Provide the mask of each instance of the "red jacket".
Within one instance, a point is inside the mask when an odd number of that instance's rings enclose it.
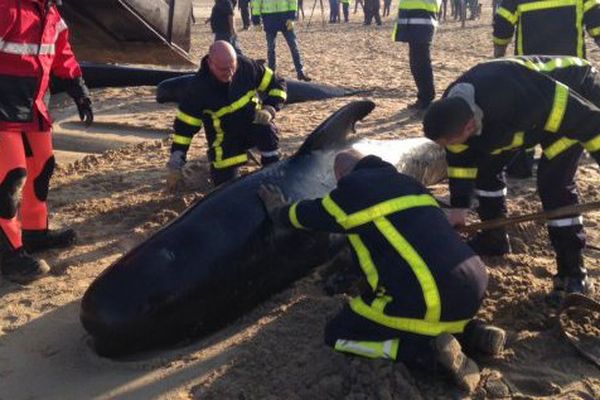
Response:
[[[51,118],[47,108],[49,82],[51,74],[63,79],[74,79],[82,76],[81,70],[69,44],[68,28],[55,5],[48,5],[48,0],[2,0],[0,7],[0,131],[13,130],[24,131],[47,130],[51,127]]]

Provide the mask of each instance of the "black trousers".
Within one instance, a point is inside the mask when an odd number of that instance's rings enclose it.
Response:
[[[417,89],[417,99],[422,105],[427,106],[432,102],[435,96],[434,79],[431,61],[430,42],[417,42],[409,41],[409,57],[410,67]]]
[[[547,211],[570,205],[578,204],[579,200],[574,178],[583,149],[579,144],[575,145],[549,160],[544,154],[540,161],[537,177],[537,187],[543,208]],[[476,192],[479,202],[478,212],[481,219],[486,220],[497,218],[506,214],[505,192],[506,188],[503,169],[514,156],[514,152],[506,152],[497,156],[490,156],[479,162],[476,183]],[[575,214],[569,217],[548,221],[548,231],[551,243],[556,253],[558,274],[564,276],[581,276],[584,272],[582,263],[570,262],[564,262],[565,259],[575,260],[585,246],[586,238],[583,226],[578,220],[581,215]],[[558,139],[546,133],[541,148],[546,148]]]
[[[364,23],[369,26],[374,18],[377,25],[382,25],[379,9],[380,11],[380,0],[365,0],[364,7],[364,14],[365,18]]]
[[[250,1],[248,0],[240,0],[239,5],[240,12],[243,24],[243,28],[245,29],[249,28],[250,24],[250,16],[249,5]]]

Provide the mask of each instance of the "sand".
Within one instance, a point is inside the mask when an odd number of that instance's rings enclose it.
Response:
[[[65,251],[49,251],[40,255],[52,265],[51,275],[26,287],[0,279],[0,400],[39,399],[417,399],[465,397],[441,373],[407,370],[403,365],[353,358],[331,351],[322,342],[324,324],[347,299],[344,295],[326,296],[321,269],[277,295],[222,331],[194,342],[117,361],[98,357],[90,347],[90,339],[78,321],[80,298],[94,278],[119,257],[183,211],[190,203],[208,193],[204,140],[201,134],[194,141],[187,175],[195,178],[190,188],[177,195],[164,194],[165,166],[169,151],[168,134],[174,115],[174,107],[155,104],[153,88],[94,90],[92,94],[97,114],[97,125],[86,130],[76,123],[76,109],[65,99],[56,98],[58,165],[49,198],[52,227],[73,226],[79,234],[79,244]],[[485,259],[490,268],[490,283],[487,298],[479,316],[509,331],[507,350],[499,357],[474,356],[484,373],[473,398],[558,399],[600,399],[600,370],[580,357],[558,334],[554,310],[544,302],[555,266],[543,224],[531,223],[511,228],[515,253],[505,257]],[[409,70],[406,45],[392,43],[393,17],[384,19],[383,26],[362,27],[362,13],[352,14],[350,24],[322,25],[318,4],[310,27],[298,23],[298,35],[307,73],[319,82],[373,91],[370,96],[378,106],[358,128],[359,134],[379,139],[420,136],[420,123],[405,106],[414,100],[415,90]],[[433,64],[439,93],[462,71],[491,55],[491,10],[486,1],[481,21],[469,21],[464,29],[451,20],[441,25],[433,50]],[[315,126],[349,99],[338,99],[287,106],[277,117],[283,151],[291,155]],[[535,211],[540,207],[533,179],[509,182],[509,210],[515,214]],[[197,1],[192,56],[198,60],[213,38],[202,22],[211,10],[208,0]],[[585,159],[577,177],[583,202],[598,199],[598,166]],[[250,57],[267,58],[264,32],[252,30],[239,33],[242,47]],[[587,344],[599,352],[598,315],[586,315],[576,330],[588,332]],[[279,73],[294,78],[293,64],[282,37],[278,42]],[[586,216],[590,244],[600,246],[600,213],[596,212]],[[584,252],[591,276],[600,281],[599,251],[589,249]],[[600,62],[600,53],[590,41],[590,59]],[[437,195],[447,196],[444,182],[432,188]],[[313,3],[305,3],[307,20]]]

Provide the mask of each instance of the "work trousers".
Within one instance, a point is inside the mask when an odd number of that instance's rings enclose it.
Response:
[[[340,22],[340,5],[339,0],[329,0],[330,10],[330,17],[329,22],[332,23]]]
[[[0,136],[0,228],[4,237],[12,249],[22,248],[22,229],[31,230],[45,230],[48,226],[48,211],[46,202],[50,179],[54,170],[55,162],[52,145],[52,136],[50,131],[35,132],[1,131]]]
[[[577,144],[549,160],[545,155],[541,159],[538,169],[537,180],[538,193],[545,211],[553,210],[561,207],[578,204],[579,200],[574,178],[583,149],[581,145]],[[479,201],[478,212],[482,220],[494,219],[506,215],[506,188],[503,169],[516,153],[507,152],[497,156],[489,156],[478,165],[478,174],[476,180],[476,194]],[[580,213],[547,221],[547,227],[551,243],[556,253],[557,259],[558,274],[564,276],[580,276],[584,273],[582,264],[573,262],[563,262],[564,259],[576,260],[575,254],[579,254],[585,246],[586,238]],[[557,139],[554,137],[547,137],[541,142],[543,150]]]
[[[343,14],[345,23],[349,22],[349,3],[343,2],[342,5]]]
[[[417,100],[424,106],[428,106],[433,100],[435,96],[434,80],[431,59],[431,55],[430,51],[431,43],[427,41],[419,42],[409,41],[409,59],[410,67],[417,89]]]
[[[381,18],[379,10],[380,10],[380,0],[365,0],[364,5],[364,14],[365,18],[364,23],[366,25],[370,25],[373,19],[374,18],[377,25],[381,25]]]
[[[433,364],[433,349],[431,343],[435,336],[414,333],[385,326],[355,313],[349,305],[345,305],[343,310],[327,323],[325,330],[325,344],[339,351],[371,358],[385,358],[411,365],[419,366],[425,364]],[[445,314],[450,315],[453,321],[468,320],[474,317],[480,307],[488,282],[488,278],[485,267],[479,257],[471,257],[456,267],[457,276],[464,276],[463,281],[456,283],[456,290],[452,290],[452,296],[441,296],[441,304]],[[414,315],[414,304],[404,304],[399,307],[408,315]],[[454,333],[460,340],[460,333]]]
[[[297,74],[303,74],[304,70],[300,54],[298,42],[294,30],[289,30],[285,29],[281,31],[289,47],[295,68]],[[274,72],[276,69],[276,39],[278,31],[265,31],[268,51],[268,65]]]
[[[250,25],[250,14],[249,5],[250,1],[248,0],[240,0],[239,3],[239,7],[244,29],[248,29]]]
[[[390,15],[391,3],[393,1],[389,0],[384,0],[383,17],[388,16]]]
[[[279,159],[278,133],[277,128],[273,123],[267,125],[257,124],[250,124],[244,136],[236,135],[234,139],[232,135],[227,135],[223,144],[223,153],[231,155],[237,153],[244,152],[251,148],[256,147],[259,151],[261,155],[261,163],[263,167],[278,161]],[[216,168],[212,163],[214,160],[212,156],[213,152],[209,151],[209,159],[211,162],[211,179],[215,187],[223,183],[239,176],[238,165],[222,168]],[[211,148],[213,142],[212,138],[207,138]]]

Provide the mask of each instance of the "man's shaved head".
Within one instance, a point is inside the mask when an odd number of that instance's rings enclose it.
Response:
[[[334,162],[334,172],[335,176],[338,181],[342,178],[347,175],[353,170],[356,164],[365,156],[357,150],[351,149],[340,152],[336,156]]]
[[[232,45],[225,41],[221,40],[215,42],[209,47],[208,62],[210,71],[215,78],[219,81],[225,83],[231,82],[237,68],[237,55]]]

